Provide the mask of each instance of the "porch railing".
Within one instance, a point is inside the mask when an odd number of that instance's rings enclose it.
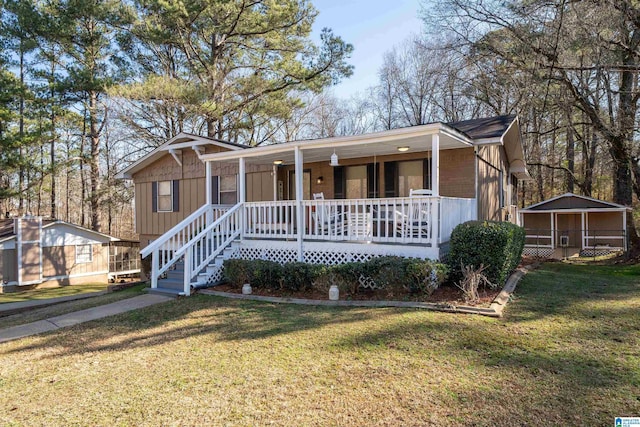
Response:
[[[184,256],[184,292],[187,297],[190,293],[190,286],[194,278],[204,269],[235,239],[241,234],[241,223],[242,205],[241,203],[228,210],[221,216],[195,236],[182,248],[175,252],[174,257],[178,259]]]
[[[244,230],[244,236],[251,238],[274,238],[293,239],[297,237],[296,232],[296,201],[270,201],[266,202],[245,202]]]
[[[418,197],[359,199],[302,200],[304,229],[303,240],[357,241],[422,244],[431,243],[436,236],[439,244],[449,240],[452,231],[455,226],[466,221],[477,219],[477,199],[426,196]],[[245,202],[245,219],[244,236],[249,238],[274,239],[295,239],[297,235],[297,208],[296,201],[271,201],[267,202]]]
[[[231,207],[227,205],[209,205],[205,204],[140,251],[141,258],[145,258],[152,253],[151,288],[157,288],[157,279],[182,257],[182,251],[179,256],[178,253],[190,241],[209,225],[213,223],[227,212]]]
[[[477,203],[476,199],[445,197],[440,197],[440,228],[439,241],[440,243],[448,241],[450,239],[452,231],[457,225],[468,221],[477,219]]]

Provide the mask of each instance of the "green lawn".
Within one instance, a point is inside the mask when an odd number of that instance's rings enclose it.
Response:
[[[640,415],[640,267],[600,267],[559,264],[548,264],[528,274],[518,288],[504,319],[403,309],[333,308],[270,304],[196,296],[38,336],[0,345],[0,424],[35,425],[338,425],[471,425],[488,426],[613,425],[614,416]]]
[[[82,294],[86,293],[103,291],[107,289],[108,284],[100,283],[92,283],[88,284],[67,286],[63,286],[52,288],[33,289],[24,291],[0,294],[0,303],[9,303],[25,301],[55,298]]]
[[[119,291],[79,300],[66,302],[44,307],[30,309],[21,313],[4,317],[0,317],[0,329],[45,319],[56,316],[77,311],[96,306],[106,304],[138,295],[142,294],[147,284],[139,284],[139,285]]]

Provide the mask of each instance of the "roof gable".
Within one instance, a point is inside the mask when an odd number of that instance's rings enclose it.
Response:
[[[111,236],[103,233],[97,232],[87,228],[61,220],[43,219],[42,222],[42,226],[43,230],[46,229],[63,228],[70,231],[73,234],[85,236],[90,236],[97,241],[103,242],[105,243],[111,241],[119,241],[120,239]],[[6,241],[15,238],[14,224],[15,218],[0,220],[0,241]]]
[[[446,123],[447,125],[467,135],[472,139],[477,140],[481,139],[498,138],[502,137],[517,117],[514,115],[504,115],[492,117],[475,119]]]
[[[628,209],[625,206],[610,202],[607,202],[593,198],[578,195],[571,193],[568,193],[546,200],[530,206],[521,211],[546,211],[570,209]]]
[[[241,150],[248,147],[247,146],[220,140],[215,138],[208,137],[181,132],[160,146],[154,149],[124,169],[116,175],[116,178],[123,179],[131,179],[133,174],[143,169],[156,161],[166,154],[172,152],[172,150],[177,150],[191,147],[195,149],[199,146],[214,145],[230,151],[234,151]]]

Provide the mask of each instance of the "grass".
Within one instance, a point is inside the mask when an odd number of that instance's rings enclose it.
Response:
[[[119,291],[80,300],[66,302],[44,307],[31,309],[21,313],[3,317],[0,317],[0,329],[16,325],[28,323],[97,306],[106,304],[138,295],[144,293],[143,289],[148,285],[140,283],[139,285]]]
[[[86,293],[103,291],[107,289],[108,284],[102,283],[92,283],[88,284],[65,286],[50,288],[33,289],[24,291],[9,293],[4,293],[0,294],[0,303],[9,303],[45,299],[55,298],[82,294]]]
[[[33,425],[432,425],[487,426],[612,425],[615,416],[640,415],[640,266],[585,266],[551,263],[525,276],[503,319],[402,309],[329,308],[269,304],[201,296],[183,299],[26,339],[0,345],[0,424]]]

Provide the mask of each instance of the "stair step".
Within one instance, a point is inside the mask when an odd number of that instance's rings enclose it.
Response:
[[[184,276],[184,271],[182,270],[170,270],[172,271],[168,271],[166,275],[167,278],[173,278],[177,279],[185,277]]]
[[[168,278],[166,279],[162,279],[158,280],[158,287],[166,288],[170,289],[174,289],[182,291],[184,290],[184,282],[182,278],[178,279],[174,278]]]
[[[183,291],[179,291],[175,289],[163,288],[160,287],[156,288],[147,288],[146,291],[151,294],[156,294],[173,296],[177,296],[183,293]]]

